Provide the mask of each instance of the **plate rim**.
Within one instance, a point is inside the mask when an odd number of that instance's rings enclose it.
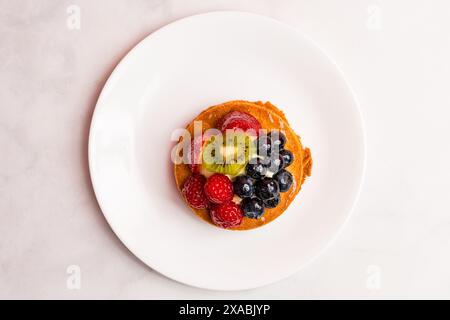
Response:
[[[353,89],[341,68],[320,45],[295,27],[271,17],[251,12],[239,10],[216,10],[203,13],[189,15],[168,23],[153,31],[143,38],[128,51],[117,63],[105,82],[102,88],[94,107],[89,128],[88,143],[88,163],[90,179],[95,197],[103,216],[114,234],[132,255],[138,259],[148,268],[167,278],[182,284],[202,289],[228,292],[260,288],[277,282],[287,278],[295,274],[312,263],[327,250],[336,240],[340,235],[350,219],[358,202],[365,179],[367,164],[367,136],[365,124],[359,101]],[[101,104],[103,98],[109,90],[111,84],[118,75],[120,67],[125,64],[131,54],[142,46],[144,42],[150,41],[154,37],[169,28],[177,24],[187,21],[211,15],[225,15],[235,14],[253,16],[280,25],[301,37],[325,57],[325,58],[335,69],[354,103],[351,108],[355,111],[358,116],[358,121],[361,137],[361,171],[358,179],[357,188],[353,198],[352,202],[344,220],[336,229],[324,245],[305,262],[297,266],[293,271],[284,273],[255,285],[232,288],[220,288],[212,286],[202,285],[197,285],[186,281],[166,271],[161,270],[147,262],[131,249],[125,240],[116,231],[105,213],[95,180],[93,170],[93,130],[96,124],[98,115],[102,109]]]

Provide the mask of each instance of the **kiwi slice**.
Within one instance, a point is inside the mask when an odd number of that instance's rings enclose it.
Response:
[[[241,132],[235,132],[233,133],[228,133],[221,137],[217,136],[213,136],[205,145],[203,152],[202,166],[207,170],[211,172],[220,173],[235,176],[242,172],[250,158],[256,155],[256,150],[255,145],[251,137]]]

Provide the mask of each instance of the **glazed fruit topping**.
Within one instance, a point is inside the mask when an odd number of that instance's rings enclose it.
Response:
[[[293,177],[291,173],[283,169],[276,173],[273,178],[277,181],[279,186],[280,192],[285,192],[289,190],[293,182]]]
[[[291,188],[294,181],[292,174],[284,169],[294,162],[294,157],[291,151],[285,149],[287,141],[286,136],[281,132],[276,130],[253,137],[242,131],[252,130],[258,135],[261,128],[259,121],[251,115],[241,111],[232,111],[224,116],[217,125],[222,132],[227,132],[223,139],[216,140],[217,136],[210,136],[206,138],[202,136],[194,138],[191,142],[191,162],[190,167],[193,173],[186,181],[182,189],[182,193],[191,207],[197,209],[208,209],[213,223],[222,228],[231,228],[239,226],[242,222],[244,216],[253,219],[260,219],[266,209],[277,207],[281,200],[280,192],[286,192]],[[200,173],[205,171],[212,175],[207,179]],[[242,201],[238,204],[234,202],[235,195]],[[229,177],[234,179],[232,183]]]
[[[241,208],[243,212],[244,216],[249,217],[247,218],[257,219],[263,215],[265,208],[264,210],[264,205],[262,200],[256,197],[252,197],[254,198],[248,198],[244,199],[241,203]]]
[[[253,196],[255,192],[255,188],[254,186],[255,180],[248,176],[244,175],[240,176],[239,176],[234,180],[233,185],[233,189],[235,194],[241,198],[248,198]]]
[[[208,201],[205,195],[204,190],[204,186],[206,181],[205,177],[199,174],[193,174],[187,178],[183,186],[182,191],[183,196],[191,207],[197,209],[204,209],[208,207]]]
[[[241,177],[237,176],[235,184],[235,193],[244,199],[241,203],[241,207],[246,217],[253,218],[258,218],[265,212],[259,208],[274,208],[280,203],[281,199],[280,192],[287,192],[291,187],[294,180],[292,174],[284,169],[292,163],[294,158],[292,153],[288,150],[284,149],[287,142],[286,136],[277,129],[265,134],[261,134],[255,142],[257,149],[257,157],[250,160],[246,167],[246,175]],[[254,194],[246,198],[240,195],[243,191],[237,186],[241,186],[249,178],[255,180],[254,185]]]
[[[220,227],[225,228],[230,228],[239,226],[241,223],[243,218],[243,214],[241,209],[238,205],[233,202],[229,202],[222,204],[216,204],[212,205],[210,212],[211,220],[212,218],[213,223]]]
[[[221,204],[226,203],[232,200],[233,196],[233,184],[227,176],[222,174],[216,173],[209,177],[204,186],[204,191],[207,199],[211,202],[217,204]]]
[[[228,129],[240,129],[244,131],[252,130],[256,136],[261,128],[261,125],[257,119],[251,115],[247,113],[239,111],[232,111],[227,114],[221,119],[217,125],[218,129],[224,132]]]

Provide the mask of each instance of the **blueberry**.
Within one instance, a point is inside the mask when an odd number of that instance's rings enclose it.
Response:
[[[278,182],[275,180],[271,178],[266,177],[256,183],[256,192],[257,196],[263,200],[273,198],[279,195],[279,189]]]
[[[243,198],[253,197],[255,190],[254,183],[254,179],[251,178],[245,175],[241,175],[243,176],[239,176],[234,180],[233,185],[234,193],[240,197]]]
[[[275,208],[280,202],[280,195],[276,195],[275,197],[269,199],[263,200],[263,203],[266,208]]]
[[[249,218],[256,219],[260,217],[264,212],[264,205],[262,200],[258,198],[254,197],[252,198],[248,198],[244,199],[241,203],[241,208],[245,216]]]
[[[265,164],[268,168],[268,170],[274,173],[278,172],[280,169],[284,168],[284,160],[282,156],[278,154],[272,154],[271,157],[265,159],[264,162]]]
[[[289,190],[293,182],[293,177],[291,173],[283,169],[284,170],[281,170],[276,174],[272,177],[278,182],[280,192],[285,192]]]
[[[271,141],[272,151],[273,152],[279,151],[283,150],[286,142],[286,138],[284,134],[281,131],[277,130],[272,130],[268,135]]]
[[[287,167],[293,162],[294,158],[293,153],[288,150],[282,150],[280,151],[280,155],[283,159],[283,162],[284,168]]]
[[[271,157],[260,157],[260,159],[259,157],[260,161],[264,166],[269,167],[271,163]]]
[[[246,166],[246,172],[248,176],[257,180],[262,178],[266,175],[267,171],[267,167],[264,164],[262,160],[258,158],[259,159],[252,159]]]
[[[270,156],[271,152],[271,148],[272,148],[271,144],[271,140],[269,136],[265,135],[261,135],[257,140],[257,151],[259,156],[265,157]]]

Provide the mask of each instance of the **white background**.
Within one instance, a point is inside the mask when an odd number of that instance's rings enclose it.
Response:
[[[263,299],[291,298],[298,299],[327,298],[450,298],[450,95],[450,1],[359,0],[222,1],[210,0],[135,1],[87,0],[60,1],[40,0],[14,1],[0,0],[0,298],[108,298]],[[120,242],[107,225],[93,195],[87,167],[87,139],[90,121],[97,97],[109,74],[125,53],[148,34],[167,23],[185,16],[213,10],[243,10],[270,16],[293,26],[317,42],[341,67],[359,98],[367,130],[368,158],[366,178],[360,198],[352,218],[337,241],[321,256],[307,267],[288,279],[263,288],[238,292],[215,292],[188,287],[161,276],[137,260]],[[72,265],[80,266],[81,288],[69,290],[67,268]],[[80,29],[69,29],[67,8],[73,4],[81,9]]]

